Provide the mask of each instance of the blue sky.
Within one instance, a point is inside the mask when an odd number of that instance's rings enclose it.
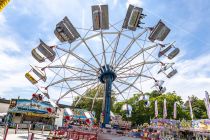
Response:
[[[175,60],[177,68],[179,72],[174,78],[167,80],[166,88],[170,91],[174,91],[185,99],[190,95],[195,95],[203,99],[205,90],[210,91],[210,39],[210,27],[209,29],[210,21],[209,17],[210,13],[210,2],[207,0],[191,0],[190,2],[186,0],[173,1],[165,0],[153,1],[155,0],[96,0],[98,1],[90,0],[40,0],[33,1],[31,0],[12,0],[0,15],[0,96],[7,98],[15,98],[19,96],[23,98],[29,98],[36,88],[30,84],[24,76],[24,73],[30,69],[29,64],[33,64],[36,63],[31,54],[31,49],[37,46],[40,38],[51,44],[58,42],[53,32],[55,26],[64,16],[68,16],[72,23],[78,27],[90,28],[91,24],[91,5],[100,4],[109,4],[110,22],[115,22],[124,18],[128,4],[130,3],[142,7],[147,16],[143,21],[149,26],[155,25],[160,18],[171,28],[171,32],[166,41],[176,40],[176,46],[180,48],[181,52]]]

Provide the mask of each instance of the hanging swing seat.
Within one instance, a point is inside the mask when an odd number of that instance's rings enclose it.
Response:
[[[37,48],[42,54],[52,62],[55,58],[56,54],[55,53],[51,47],[47,45],[40,39],[40,43],[38,47]]]
[[[166,38],[170,31],[170,29],[160,20],[156,26],[152,29],[150,34],[148,38],[149,38],[150,41],[154,42],[155,40],[162,41]]]
[[[175,48],[173,51],[168,54],[168,58],[171,59],[172,59],[179,54],[180,50],[179,48]]]
[[[34,48],[31,53],[33,57],[34,58],[40,63],[44,62],[45,60],[44,56],[41,54],[41,52]]]
[[[47,78],[46,75],[43,71],[38,69],[38,68],[34,66],[30,66],[32,67],[32,70],[34,73],[35,74],[40,78],[38,79],[42,79],[45,83]]]
[[[172,68],[172,66],[176,63],[167,63],[169,64],[165,64],[158,72],[158,74],[162,72],[164,72],[170,68]]]
[[[167,76],[167,78],[171,78],[172,77],[176,74],[177,74],[177,70],[175,69],[173,69]]]
[[[92,18],[93,26],[93,30],[108,29],[109,29],[109,24],[108,9],[108,5],[96,5],[92,6]]]
[[[158,57],[160,57],[166,54],[172,47],[172,45],[170,45],[164,49],[160,51],[159,50]]]
[[[138,26],[139,28],[139,24],[142,22],[140,21],[142,17],[142,13],[143,9],[138,7],[132,6],[134,5],[129,5],[126,15],[122,28],[129,29],[133,31],[135,31]]]
[[[38,82],[28,71],[25,75],[26,78],[33,84],[39,83]]]
[[[79,33],[77,31],[70,21],[67,17],[63,17],[65,18],[57,24],[55,29],[54,32],[54,33],[58,39],[62,42],[67,42],[71,43],[76,40],[76,39],[80,37]]]

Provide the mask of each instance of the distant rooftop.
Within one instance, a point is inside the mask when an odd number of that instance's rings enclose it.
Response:
[[[10,104],[10,100],[4,98],[0,98],[0,103],[5,103]]]

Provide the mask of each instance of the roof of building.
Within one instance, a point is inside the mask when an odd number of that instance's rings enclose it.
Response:
[[[5,103],[10,104],[10,100],[4,98],[0,98],[0,103]]]
[[[0,98],[0,103],[3,103],[10,104],[10,100],[4,98]],[[63,104],[59,104],[57,105],[61,108],[74,108],[72,106]],[[14,99],[17,100],[19,99]],[[27,100],[29,100],[28,98]],[[47,103],[49,103],[48,101]]]

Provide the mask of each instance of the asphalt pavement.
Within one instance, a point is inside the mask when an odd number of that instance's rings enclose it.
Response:
[[[19,129],[15,135],[15,129],[10,129],[9,128],[8,133],[6,140],[26,140],[28,139],[28,135],[29,135],[27,130],[23,129]],[[45,131],[44,130],[43,135],[41,131],[32,130],[31,129],[30,134],[33,133],[34,133],[34,140],[43,140],[47,139],[48,135],[49,135],[49,131]],[[0,140],[3,140],[4,132],[4,128],[0,128]]]

